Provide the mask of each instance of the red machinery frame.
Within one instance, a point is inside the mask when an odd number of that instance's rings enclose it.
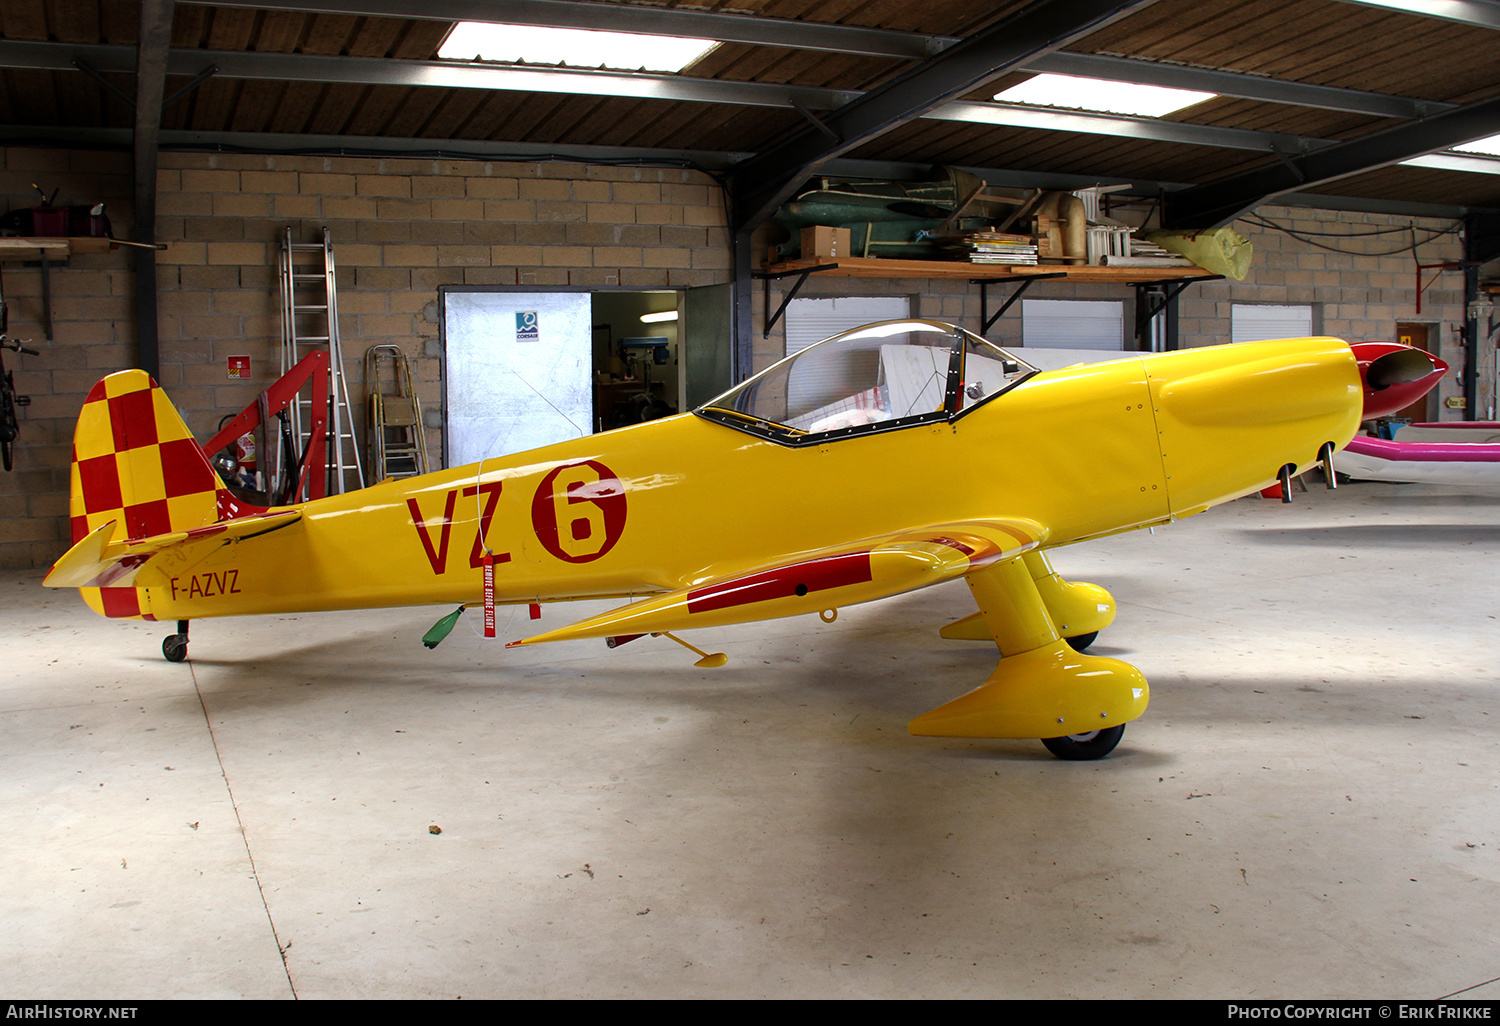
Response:
[[[328,356],[326,352],[313,351],[267,389],[201,448],[209,458],[241,436],[269,422],[270,418],[295,402],[303,386],[312,382],[312,396],[307,447],[299,459],[297,487],[287,500],[292,503],[326,496],[327,480],[326,454],[328,414]]]

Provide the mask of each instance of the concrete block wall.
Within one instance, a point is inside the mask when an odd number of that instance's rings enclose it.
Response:
[[[10,338],[27,339],[39,357],[6,352],[3,359],[19,393],[31,396],[31,405],[18,411],[19,429],[12,472],[0,472],[0,564],[19,567],[46,565],[64,550],[68,532],[68,487],[74,425],[85,394],[102,375],[132,364],[134,349],[134,277],[132,256],[124,247],[108,253],[75,256],[49,269],[54,338],[45,338],[42,271],[33,253],[30,260],[8,259],[0,264],[0,290],[7,304]],[[10,149],[0,165],[0,191],[5,209],[32,207],[42,202],[33,182],[61,205],[91,205],[102,200],[117,237],[129,237],[131,217],[130,156],[124,153],[72,153],[64,150]]]
[[[289,225],[297,242],[320,242],[325,225],[330,231],[338,270],[340,326],[353,402],[362,402],[363,353],[374,344],[397,344],[412,359],[418,394],[427,410],[440,410],[442,393],[437,301],[440,286],[491,286],[673,288],[728,280],[729,249],[719,188],[704,175],[689,171],[550,163],[525,164],[407,159],[168,155],[159,176],[158,238],[171,243],[161,262],[171,266],[162,285],[162,382],[201,437],[224,411],[239,410],[278,375],[280,322],[276,264],[282,233]],[[227,380],[226,356],[250,355],[254,376],[244,384]],[[441,431],[428,432],[434,460],[441,454]]]
[[[1460,374],[1465,361],[1461,331],[1465,317],[1463,274],[1457,269],[1428,268],[1419,272],[1417,265],[1456,264],[1464,255],[1460,221],[1267,205],[1231,226],[1252,240],[1256,254],[1245,282],[1219,281],[1189,288],[1180,304],[1180,330],[1183,346],[1229,340],[1231,304],[1243,302],[1313,304],[1323,333],[1351,341],[1396,340],[1397,323],[1429,324],[1429,339],[1453,370],[1438,389],[1439,401],[1463,396]],[[1478,419],[1493,419],[1496,374],[1494,348],[1480,346]],[[1464,411],[1443,407],[1441,415],[1444,420],[1464,420]],[[1264,227],[1266,222],[1288,230]]]

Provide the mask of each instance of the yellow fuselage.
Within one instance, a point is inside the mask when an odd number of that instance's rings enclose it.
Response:
[[[158,619],[401,605],[479,602],[485,550],[495,561],[496,602],[509,603],[637,594],[680,588],[754,569],[770,561],[917,526],[977,519],[1026,518],[1042,526],[1048,547],[1171,520],[1270,484],[1283,465],[1309,466],[1327,441],[1342,447],[1359,427],[1361,386],[1353,355],[1338,339],[1310,339],[1215,347],[1040,373],[952,422],[921,425],[795,449],[689,414],[306,503],[300,522],[225,546],[164,584],[145,589],[145,610]]]

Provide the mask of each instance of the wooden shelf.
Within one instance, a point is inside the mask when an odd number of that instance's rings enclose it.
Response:
[[[49,258],[65,258],[71,254],[98,253],[106,252],[116,243],[108,238],[86,237],[0,237],[0,259],[38,259],[42,256]]]
[[[1017,279],[1044,276],[1060,276],[1055,280],[1065,281],[1129,284],[1217,277],[1214,273],[1195,266],[1159,267],[1119,267],[1061,264],[1013,265],[956,261],[935,261],[867,258],[806,258],[768,266],[761,273],[769,277],[784,277],[817,268],[816,274],[861,278],[932,278],[973,280],[1002,278]]]
[[[1035,281],[1042,280],[1104,283],[1137,287],[1139,297],[1142,289],[1162,292],[1159,304],[1138,323],[1142,323],[1175,300],[1177,294],[1194,282],[1220,279],[1224,276],[1193,266],[1145,267],[1123,267],[1054,263],[1035,265],[1013,265],[959,261],[937,261],[860,258],[823,258],[811,257],[771,265],[753,274],[765,283],[765,321],[762,337],[766,339],[806,280],[814,274],[859,278],[901,278],[964,279],[979,285],[981,308],[979,334],[988,332],[996,320],[1008,310]],[[988,310],[988,287],[1003,283],[1016,283],[1016,289],[992,317]],[[775,312],[771,313],[770,283],[772,279],[795,278]]]

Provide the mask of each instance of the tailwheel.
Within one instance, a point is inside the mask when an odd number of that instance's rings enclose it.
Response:
[[[1099,636],[1099,630],[1075,636],[1065,638],[1068,644],[1077,652],[1082,652],[1088,649]]]
[[[1123,735],[1125,725],[1121,724],[1095,731],[1051,738],[1045,738],[1041,741],[1052,754],[1064,760],[1094,760],[1106,756],[1116,747]]]
[[[189,638],[188,633],[189,621],[179,620],[178,625],[179,633],[171,635],[164,639],[162,646],[163,655],[169,662],[182,662],[186,657]]]

